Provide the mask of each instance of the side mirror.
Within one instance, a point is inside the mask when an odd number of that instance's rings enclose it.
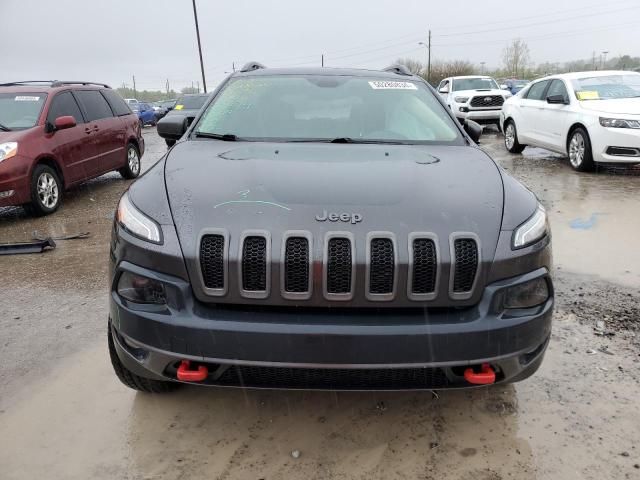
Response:
[[[72,116],[60,116],[55,119],[54,124],[55,130],[62,130],[75,127],[77,124],[75,118]]]
[[[509,86],[505,84],[501,84],[503,85],[500,85],[500,88],[503,90],[510,90]]]
[[[563,95],[551,95],[546,98],[548,104],[568,104],[568,103]]]
[[[463,127],[465,131],[474,142],[478,143],[483,130],[481,125],[471,120],[465,120]]]
[[[160,136],[166,139],[173,140],[177,140],[181,138],[187,130],[190,123],[185,115],[174,115],[166,116],[157,122],[157,131]]]
[[[449,89],[446,87],[442,87],[444,88],[439,89],[439,93],[443,94],[447,94],[449,93]]]

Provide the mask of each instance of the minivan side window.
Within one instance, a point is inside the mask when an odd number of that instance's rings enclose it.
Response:
[[[128,115],[132,113],[131,109],[129,107],[122,97],[115,91],[110,89],[101,90],[101,92],[108,102],[116,116]]]
[[[105,118],[113,117],[112,111],[109,105],[103,96],[101,95],[99,91],[85,90],[76,90],[74,94],[84,109],[88,121],[93,121]]]
[[[534,100],[543,100],[543,95],[546,88],[549,83],[549,79],[532,84],[527,93],[527,99]]]
[[[73,116],[77,124],[82,124],[84,121],[81,111],[73,95],[68,90],[57,94],[52,100],[47,117],[47,122],[54,124],[56,118],[63,116]]]

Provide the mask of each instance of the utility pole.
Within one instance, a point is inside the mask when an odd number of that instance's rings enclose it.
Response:
[[[601,65],[601,69],[602,69],[606,68],[606,64],[607,54],[610,52],[608,51],[603,51],[602,53],[604,57],[603,60],[603,64]]]
[[[197,38],[198,47],[201,71],[203,83],[204,93],[207,93],[205,75],[203,61],[201,45],[199,29],[197,14],[196,1],[192,0],[194,14],[194,18]]]
[[[486,62],[482,61],[481,63],[480,61],[481,69],[481,74],[484,74],[484,67]]]
[[[232,62],[232,69],[234,73],[236,71],[235,66],[235,62]]]
[[[592,69],[595,70],[596,68],[596,55],[594,50],[592,53]]]
[[[196,81],[196,86],[198,95],[200,92],[199,85],[199,81]]]
[[[133,75],[132,78],[133,82],[134,98],[137,98],[137,93],[136,86],[135,75]]]
[[[321,57],[321,66],[324,67],[324,54],[322,54]]]
[[[423,42],[418,42],[418,44],[426,47],[427,49],[427,80],[428,84],[430,82],[431,68],[431,30],[429,30],[428,33],[428,41],[427,43]]]

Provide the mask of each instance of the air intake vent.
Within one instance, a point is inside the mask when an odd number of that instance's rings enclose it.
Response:
[[[423,295],[434,293],[436,288],[437,270],[437,259],[436,246],[434,240],[429,238],[415,238],[412,243],[413,263],[411,277],[411,294]]]
[[[389,238],[373,238],[370,242],[369,290],[369,293],[378,295],[383,294],[392,294],[394,290],[395,264],[395,255],[393,241]]]
[[[267,290],[267,241],[265,237],[259,236],[247,236],[244,240],[242,250],[242,289],[248,292],[262,292]]]
[[[285,270],[284,277],[284,291],[290,293],[305,293],[309,291],[309,270],[310,266],[309,247],[309,242],[307,238],[293,236],[286,239],[284,258],[284,266]]]
[[[454,241],[455,264],[454,266],[453,289],[453,294],[470,292],[473,287],[478,267],[478,250],[476,241],[468,238],[459,238]]]
[[[326,288],[328,294],[350,294],[352,289],[352,277],[353,273],[352,258],[352,248],[350,239],[338,237],[329,238],[327,249]]]
[[[204,284],[207,289],[224,289],[225,285],[224,251],[225,245],[225,239],[223,235],[204,235],[201,240],[200,249],[200,265]]]

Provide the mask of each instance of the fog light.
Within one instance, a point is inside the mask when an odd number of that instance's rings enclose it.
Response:
[[[517,285],[508,288],[505,293],[504,302],[504,308],[509,309],[529,308],[543,304],[549,297],[549,290],[546,278],[539,278]]]
[[[469,108],[467,107],[461,107],[460,106],[459,111],[465,113],[469,112]]]
[[[128,272],[124,272],[120,277],[118,282],[117,291],[120,296],[132,302],[146,304],[166,304],[165,292],[163,284],[155,280]]]
[[[5,198],[11,197],[14,194],[14,190],[8,190],[6,191],[0,192],[0,199]]]

